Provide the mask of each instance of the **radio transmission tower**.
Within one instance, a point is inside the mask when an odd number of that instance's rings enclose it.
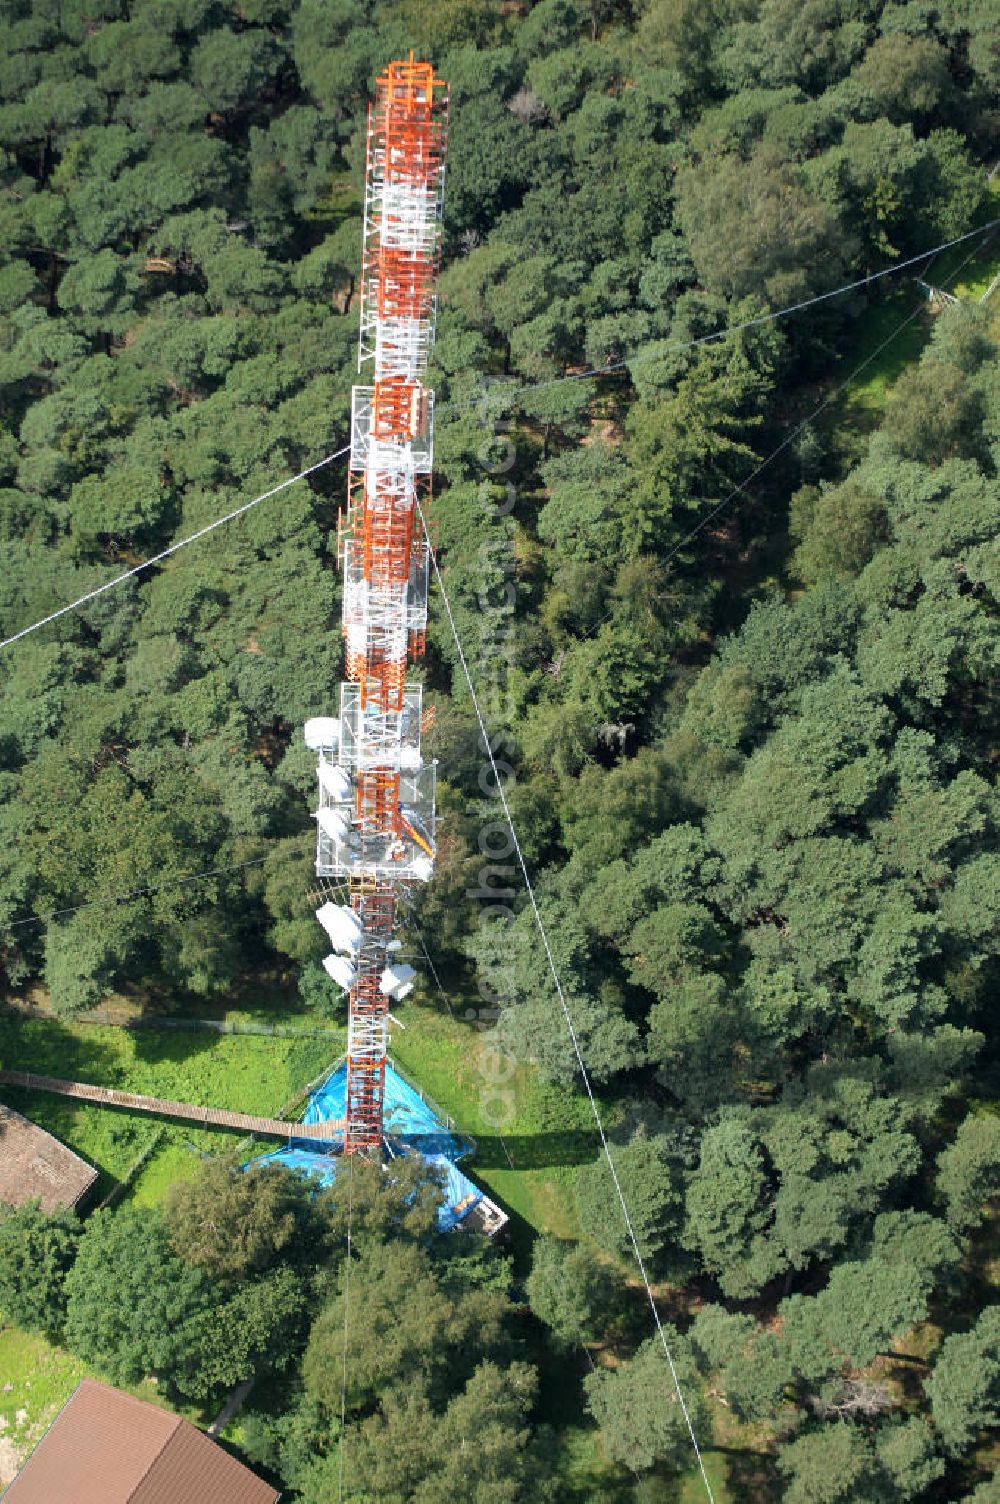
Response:
[[[346,680],[341,684],[339,714],[306,722],[305,742],[318,753],[317,875],[347,880],[349,903],[324,902],[316,913],[332,944],[324,965],[331,978],[350,994],[344,1153],[378,1148],[381,1144],[389,1006],[412,990],[414,971],[394,958],[400,944],[394,937],[398,900],[405,885],[432,877],[435,851],[435,765],[422,760],[422,686],[406,684],[406,665],[425,651],[429,555],[418,525],[417,502],[429,499],[432,463],[433,395],[423,383],[434,335],[448,115],[448,87],[411,54],[409,60],[392,62],[379,78],[368,116],[359,371],[372,362],[371,385],[353,388],[349,493],[340,533]]]

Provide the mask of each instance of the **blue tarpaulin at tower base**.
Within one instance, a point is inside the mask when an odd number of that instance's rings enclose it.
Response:
[[[439,1225],[444,1231],[458,1225],[483,1198],[482,1192],[459,1170],[457,1162],[469,1152],[467,1143],[447,1128],[415,1090],[387,1063],[385,1075],[384,1122],[386,1134],[396,1152],[416,1151],[440,1170],[445,1200],[438,1214]],[[276,1163],[317,1177],[323,1185],[332,1183],[341,1162],[342,1132],[331,1131],[330,1145],[311,1139],[292,1140],[288,1147],[262,1157],[254,1163]],[[341,1065],[310,1097],[302,1120],[308,1124],[344,1118],[346,1102],[346,1063]]]

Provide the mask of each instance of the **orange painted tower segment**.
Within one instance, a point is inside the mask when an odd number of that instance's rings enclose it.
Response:
[[[420,757],[421,690],[406,683],[406,666],[422,653],[425,645],[428,553],[422,541],[418,509],[430,503],[433,396],[423,384],[434,332],[448,114],[448,89],[429,63],[410,59],[391,62],[378,79],[368,115],[359,366],[372,362],[371,386],[354,388],[348,505],[340,536],[344,584],[345,675],[337,747],[321,755],[318,873],[350,877],[350,906],[361,928],[344,919],[330,920],[353,948],[349,961],[328,957],[330,975],[349,986],[349,1008],[345,1153],[381,1144],[383,1089],[390,1003],[400,989],[409,990],[408,969],[393,962],[392,934],[398,891],[407,882],[429,878],[434,858],[433,768]],[[346,775],[346,784],[329,773],[325,796],[322,760],[328,755]]]

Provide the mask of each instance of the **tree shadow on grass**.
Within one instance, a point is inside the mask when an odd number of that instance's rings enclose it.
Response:
[[[136,1062],[152,1066],[168,1064],[184,1065],[206,1054],[211,1054],[222,1038],[234,1037],[217,1031],[179,1028],[168,1030],[139,1027],[129,1032],[135,1043]]]
[[[727,1462],[728,1487],[734,1499],[753,1500],[755,1504],[777,1504],[783,1494],[773,1455],[745,1448],[717,1446],[712,1449],[725,1455]]]
[[[6,1068],[26,1071],[98,1086],[116,1087],[151,1095],[169,1095],[145,1083],[137,1083],[122,1070],[122,1056],[109,1045],[105,1027],[84,1025],[71,1028],[72,1020],[41,1019],[0,1014],[0,1065]],[[136,1063],[151,1065],[166,1063],[181,1065],[213,1049],[220,1036],[212,1031],[160,1031],[138,1027],[119,1031],[133,1041]]]
[[[0,1084],[0,1099],[98,1169],[99,1177],[89,1205],[99,1203],[116,1186],[162,1124],[178,1127],[177,1120],[76,1100],[44,1091]],[[6,1068],[104,1087],[116,1087],[148,1095],[181,1097],[182,1093],[158,1089],[152,1081],[138,1081],[123,1068],[122,1058],[102,1029],[88,1027],[71,1028],[68,1021],[0,1015],[0,1064]],[[142,1035],[146,1048],[139,1048],[137,1031],[136,1059],[147,1064],[174,1062],[183,1065],[217,1042],[217,1035],[177,1034]],[[211,1134],[219,1143],[211,1152],[222,1152],[228,1144],[235,1144],[239,1136],[221,1128]],[[205,1132],[201,1125],[191,1124],[190,1128]]]
[[[144,1132],[147,1140],[154,1131],[152,1119],[145,1128],[138,1117],[47,1093],[2,1085],[0,1089],[0,1097],[6,1104],[70,1149],[98,1171],[98,1179],[87,1199],[87,1207],[92,1208],[117,1186],[129,1162],[141,1151]]]
[[[0,1014],[0,1066],[7,1069],[102,1085],[114,1084],[116,1059],[100,1036],[89,1030],[73,1031],[61,1020],[39,1019],[5,1013]],[[72,1150],[98,1171],[98,1180],[88,1199],[90,1205],[96,1204],[116,1186],[131,1135],[127,1127],[102,1127],[96,1116],[101,1110],[55,1094],[0,1083],[0,1100]]]
[[[99,1035],[91,1030],[73,1030],[60,1020],[22,1017],[4,1013],[0,1015],[0,1067],[97,1084],[112,1084],[116,1058]]]
[[[503,1136],[477,1135],[475,1140],[477,1147],[473,1163],[484,1169],[502,1169],[529,1170],[581,1165],[593,1162],[600,1152],[600,1144],[595,1129],[545,1131],[535,1134]]]

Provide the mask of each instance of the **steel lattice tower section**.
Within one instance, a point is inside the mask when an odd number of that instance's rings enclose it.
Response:
[[[418,62],[393,61],[379,78],[368,118],[359,369],[372,362],[372,385],[353,388],[349,500],[340,531],[346,682],[341,684],[339,716],[307,721],[306,741],[318,754],[317,875],[348,879],[349,904],[324,903],[316,915],[332,942],[325,970],[349,995],[345,1154],[381,1146],[389,1006],[412,989],[413,969],[394,962],[397,903],[406,885],[432,877],[435,847],[435,764],[422,761],[422,686],[405,684],[407,663],[425,650],[429,558],[416,507],[429,501],[432,461],[433,395],[423,383],[434,334],[448,116],[448,89],[427,63]]]

